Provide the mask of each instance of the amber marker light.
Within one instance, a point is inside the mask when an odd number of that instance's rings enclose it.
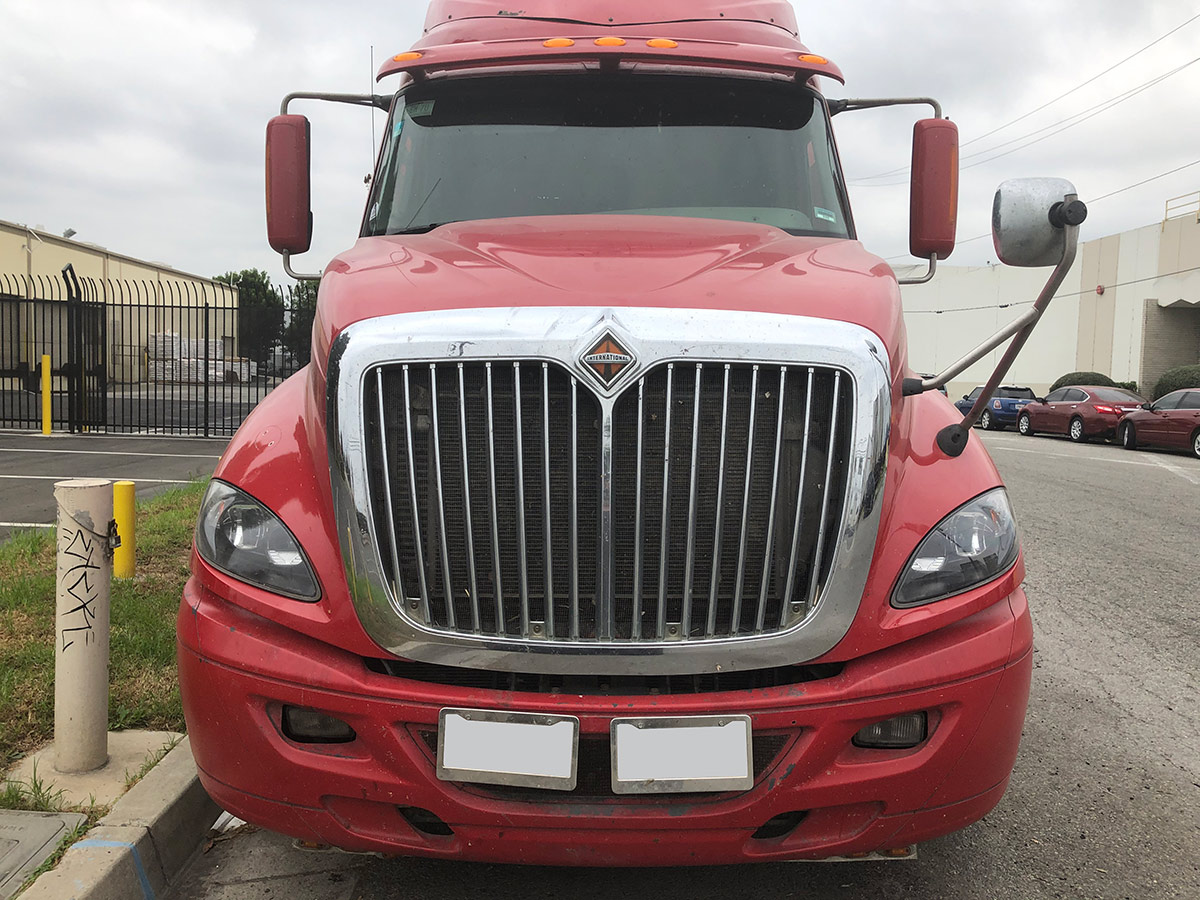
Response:
[[[652,39],[647,41],[647,46],[654,49],[676,49],[680,45],[676,41],[668,39]]]
[[[396,62],[405,62],[418,60],[422,58],[423,54],[419,52],[413,51],[396,55],[392,58]]]
[[[574,40],[566,38],[556,38],[545,41],[543,46],[547,48],[567,48],[572,47],[576,44]]]
[[[823,56],[812,54],[803,54],[798,57],[801,62],[818,65],[825,65],[829,64],[829,60]]]
[[[618,47],[625,46],[627,43],[625,39],[614,37],[603,37],[595,40],[594,45],[604,47]]]

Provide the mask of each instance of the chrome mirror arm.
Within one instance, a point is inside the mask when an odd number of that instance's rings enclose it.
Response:
[[[320,281],[322,277],[320,274],[315,274],[299,273],[293,270],[291,266],[291,259],[292,253],[285,251],[281,254],[285,273],[298,281]]]
[[[904,379],[903,396],[911,396],[944,387],[950,380],[1012,337],[1012,341],[970,410],[961,421],[940,431],[937,438],[938,446],[947,456],[958,457],[965,449],[970,432],[1005,377],[1065,279],[1077,256],[1079,227],[1086,218],[1087,208],[1075,195],[1067,195],[1062,202],[1057,203],[1049,210],[1049,218],[1054,226],[1063,230],[1064,243],[1062,256],[1032,308],[940,374],[926,379]]]

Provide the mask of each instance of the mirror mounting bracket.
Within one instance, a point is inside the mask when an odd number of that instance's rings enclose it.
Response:
[[[898,279],[898,284],[903,285],[916,285],[928,283],[935,277],[937,270],[937,264],[938,258],[936,253],[930,256],[928,269],[924,275],[918,278],[902,278]]]
[[[831,116],[835,116],[841,113],[869,109],[899,106],[920,105],[930,105],[934,112],[934,118],[940,119],[944,118],[941,104],[935,98],[919,97],[910,97],[906,98],[850,99],[830,100],[828,104]]]
[[[290,262],[292,254],[287,251],[281,253],[282,259],[283,267],[287,275],[299,281],[320,281],[322,277],[320,274],[315,274],[299,273],[293,270]]]
[[[909,378],[903,381],[902,390],[903,396],[912,396],[943,387],[953,378],[1010,338],[1013,339],[971,409],[960,422],[942,429],[937,436],[938,447],[949,457],[959,457],[967,445],[970,431],[995,393],[1073,265],[1077,254],[1079,227],[1087,217],[1087,207],[1073,193],[1047,210],[1050,225],[1063,231],[1063,249],[1061,258],[1032,308],[940,374],[926,379]]]

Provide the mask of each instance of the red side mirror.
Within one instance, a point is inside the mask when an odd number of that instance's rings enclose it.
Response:
[[[958,200],[959,162],[957,124],[944,119],[925,119],[917,122],[914,129],[910,222],[910,253],[916,257],[928,260],[935,253],[940,261],[947,259],[955,248]]]
[[[266,136],[266,201],[268,240],[272,248],[280,253],[299,254],[306,252],[311,245],[312,223],[310,196],[310,126],[306,117],[298,115],[282,115],[269,120]]]

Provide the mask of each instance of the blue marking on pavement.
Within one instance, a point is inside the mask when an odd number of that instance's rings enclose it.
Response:
[[[88,839],[76,843],[74,847],[81,848],[97,847],[102,848],[126,848],[131,851],[137,875],[141,884],[145,900],[155,900],[155,896],[136,847],[133,843],[98,839]]]

